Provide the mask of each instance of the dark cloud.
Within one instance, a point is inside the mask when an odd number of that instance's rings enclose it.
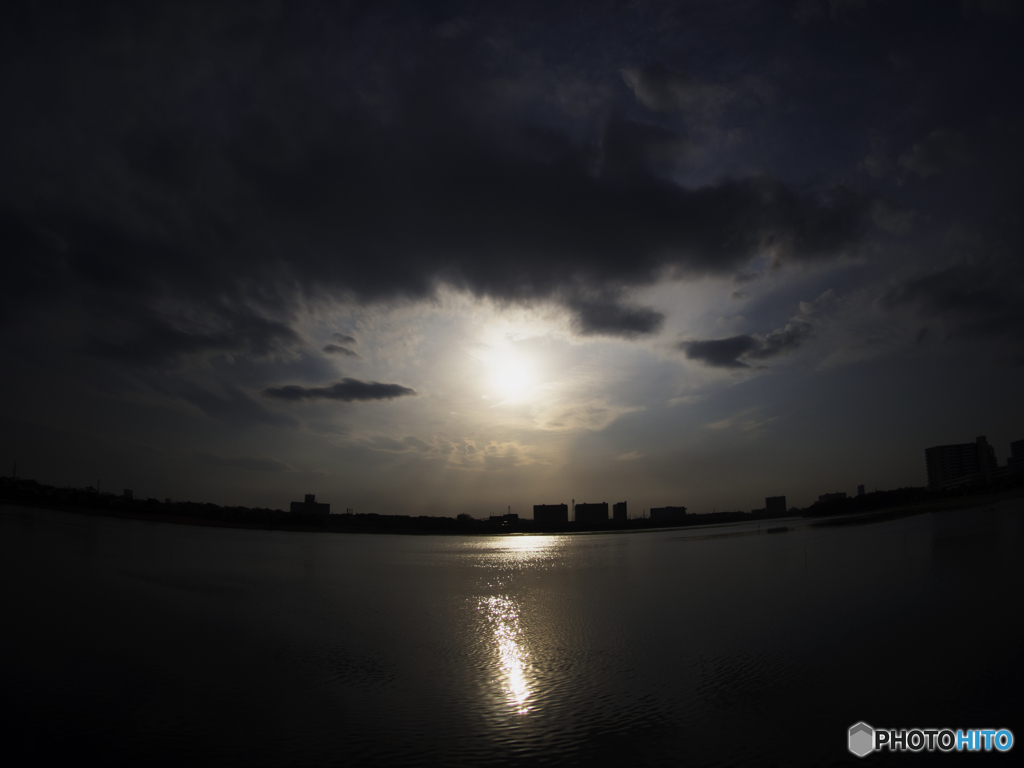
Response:
[[[987,18],[999,21],[1009,21],[1017,18],[1021,10],[1020,0],[962,0],[964,16],[969,18],[977,14]]]
[[[298,335],[284,323],[258,316],[249,311],[218,307],[206,318],[200,320],[181,317],[165,317],[150,307],[135,305],[123,305],[109,314],[111,322],[102,324],[99,331],[104,337],[90,336],[88,349],[97,355],[136,365],[165,364],[181,357],[199,353],[235,351],[263,357],[298,343]],[[128,329],[121,325],[122,314],[133,313],[135,321]]]
[[[574,311],[576,316],[574,325],[579,335],[590,336],[604,335],[631,338],[655,333],[660,329],[664,319],[664,314],[648,308],[625,306],[612,299],[587,300],[578,298],[569,299],[569,305]]]
[[[874,6],[888,2],[888,0],[799,0],[794,4],[793,15],[800,24],[828,17],[833,21],[848,20],[857,13],[862,13],[870,9]]]
[[[361,356],[356,352],[346,347],[335,344],[328,344],[323,349],[324,353],[334,354],[338,354],[346,356],[359,358]]]
[[[266,396],[284,400],[295,401],[321,399],[338,400],[345,402],[355,402],[381,400],[390,400],[400,397],[417,395],[414,390],[400,385],[376,382],[366,382],[350,378],[344,378],[339,382],[326,387],[315,387],[309,388],[296,385],[268,388],[263,392]]]
[[[874,142],[872,148],[865,156],[857,168],[869,174],[873,178],[877,179],[885,177],[892,171],[893,163],[886,147],[879,142]]]
[[[607,120],[601,141],[599,166],[601,177],[609,182],[625,183],[642,182],[643,178],[660,171],[669,172],[702,152],[696,143],[663,127],[633,122],[614,115]]]
[[[685,354],[687,359],[699,361],[711,367],[732,368],[749,368],[748,360],[762,360],[769,359],[796,349],[813,335],[813,327],[810,321],[797,317],[782,328],[771,331],[762,338],[754,335],[740,335],[723,339],[690,341],[682,342],[678,346]]]
[[[894,235],[905,235],[911,232],[915,227],[918,216],[916,211],[886,200],[878,199],[872,210],[872,218],[879,229]]]
[[[641,66],[623,68],[622,73],[623,79],[633,92],[637,100],[651,110],[662,112],[686,111],[699,112],[717,112],[736,98],[736,92],[722,85],[703,82],[684,72],[673,71],[656,62]]]
[[[760,279],[763,275],[759,272],[751,272],[737,271],[733,277],[733,282],[737,284],[743,284]]]
[[[244,428],[265,425],[284,427],[295,427],[298,423],[290,417],[270,412],[263,406],[236,387],[224,386],[225,395],[220,395],[198,386],[187,384],[182,387],[181,396],[187,401],[198,408],[207,415],[233,427]]]
[[[284,472],[290,469],[288,465],[275,459],[267,457],[226,457],[194,450],[193,455],[205,463],[216,467],[235,468],[256,472]]]
[[[812,328],[810,323],[795,321],[786,324],[783,328],[773,330],[767,334],[761,342],[759,347],[747,353],[751,359],[768,359],[797,348],[812,335]]]
[[[857,247],[865,233],[872,194],[843,184],[799,190],[766,173],[682,187],[665,173],[694,154],[696,143],[678,131],[616,116],[597,134],[574,136],[533,120],[533,107],[501,90],[508,74],[478,32],[442,37],[416,20],[348,9],[238,6],[229,15],[211,7],[184,25],[172,5],[157,4],[96,26],[74,11],[56,21],[31,7],[7,19],[6,56],[20,64],[2,81],[14,100],[4,127],[6,164],[0,195],[17,232],[0,231],[0,246],[16,265],[4,296],[35,296],[26,313],[57,302],[80,309],[82,329],[97,354],[147,366],[214,352],[265,354],[300,343],[290,329],[303,303],[341,299],[372,301],[430,297],[440,283],[505,300],[528,301],[651,284],[665,275],[729,274],[768,249],[779,263],[837,257]],[[707,108],[730,101],[732,91],[653,64],[624,72],[640,100],[658,109]],[[582,332],[649,333],[658,323],[654,312],[621,308],[610,313],[576,301]],[[14,74],[32,71],[31,89]]]
[[[63,254],[67,246],[59,237],[39,226],[32,224],[9,211],[0,211],[0,250],[4,255],[4,277],[0,284],[0,323],[14,322],[18,317],[20,310],[47,298],[68,280],[68,270]]]
[[[354,345],[358,344],[357,340],[353,336],[339,333],[332,334],[332,339],[339,344],[347,344]]]
[[[941,270],[904,280],[888,288],[879,298],[879,305],[886,310],[910,310],[919,318],[938,322],[945,328],[947,336],[961,334],[969,336],[1005,340],[1018,347],[1024,334],[1024,281],[1019,270],[1009,272],[972,265],[957,265]]]
[[[898,164],[907,173],[913,173],[924,178],[936,176],[948,169],[964,162],[970,158],[970,144],[966,137],[955,132],[943,129],[937,129],[929,134],[923,141],[914,144],[907,152],[900,156]]]
[[[741,335],[723,339],[681,342],[679,348],[684,351],[687,359],[698,361],[713,367],[734,368],[748,368],[748,364],[739,360],[741,356],[759,348],[759,341],[750,335]]]

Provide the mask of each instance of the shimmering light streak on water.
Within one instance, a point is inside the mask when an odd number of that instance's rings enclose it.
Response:
[[[496,652],[500,685],[508,703],[517,714],[525,714],[533,708],[530,703],[533,692],[531,688],[527,649],[521,624],[521,606],[504,593],[480,598],[478,606],[486,619]],[[552,566],[566,543],[566,537],[546,536],[514,536],[490,539],[480,542],[483,552],[474,553],[489,569],[498,568],[495,581],[488,579],[481,585],[481,591],[502,590],[508,586],[506,576],[514,572],[543,569]]]
[[[531,694],[526,672],[527,659],[529,655],[522,643],[517,605],[507,597],[491,597],[481,599],[480,606],[492,628],[501,668],[504,674],[502,686],[510,705],[520,714],[526,714],[530,709],[527,703]]]
[[[469,545],[469,552],[479,566],[491,568],[496,566],[505,571],[542,568],[548,567],[563,552],[569,541],[566,536],[539,536],[527,535],[522,536],[496,537],[473,541]]]

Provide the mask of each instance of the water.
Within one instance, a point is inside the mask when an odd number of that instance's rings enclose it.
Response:
[[[508,764],[827,765],[859,762],[846,751],[846,728],[861,719],[880,727],[1007,727],[1023,738],[1022,705],[1024,502],[1015,500],[979,508],[933,513],[870,525],[797,529],[769,536],[748,525],[656,532],[559,536],[440,537],[244,531],[130,521],[0,505],[0,616],[0,684],[5,704],[0,733],[11,765],[66,760],[141,765],[503,765]],[[866,758],[881,765],[896,762],[890,754]],[[1014,753],[986,755],[1008,765]]]

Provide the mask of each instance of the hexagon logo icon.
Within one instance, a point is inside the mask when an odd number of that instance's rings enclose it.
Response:
[[[849,751],[859,757],[863,757],[873,751],[874,729],[870,726],[863,722],[859,722],[849,729],[848,740],[848,745]]]

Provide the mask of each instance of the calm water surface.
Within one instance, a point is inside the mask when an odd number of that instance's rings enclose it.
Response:
[[[642,533],[490,537],[440,537],[240,531],[112,519],[0,505],[0,610],[4,623],[0,644],[4,750],[20,765],[59,759],[117,764],[380,765],[626,764],[633,765],[864,765],[846,751],[846,729],[859,719],[884,727],[1009,727],[1022,739],[1024,502],[1017,500],[971,509],[926,514],[878,524],[797,530],[770,536],[749,525]],[[1010,765],[1024,744],[1008,755],[982,756]],[[890,765],[892,756],[874,754],[867,760]]]

